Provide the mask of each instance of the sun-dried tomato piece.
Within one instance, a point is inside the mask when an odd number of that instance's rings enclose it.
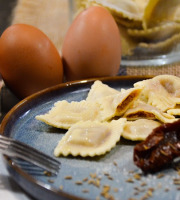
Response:
[[[134,163],[145,172],[155,172],[160,170],[165,167],[169,166],[173,161],[176,158],[180,156],[180,120],[177,121],[172,123],[170,123],[164,124],[154,129],[150,135],[146,138],[146,140],[138,144],[134,147]]]

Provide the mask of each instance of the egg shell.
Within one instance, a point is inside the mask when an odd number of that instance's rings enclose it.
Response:
[[[26,97],[38,91],[57,84],[61,83],[63,79],[63,70],[62,61],[59,53],[54,45],[50,40],[43,32],[36,28],[30,25],[22,24],[15,24],[7,28],[3,33],[0,39],[0,72],[5,83],[14,93],[17,97],[22,98]]]
[[[99,6],[93,6],[83,11],[75,18],[67,32],[63,42],[62,49],[62,56],[65,73],[67,80],[74,80],[79,79],[105,76],[112,76],[117,75],[120,66],[121,56],[121,46],[120,33],[117,25],[114,19],[107,9]]]

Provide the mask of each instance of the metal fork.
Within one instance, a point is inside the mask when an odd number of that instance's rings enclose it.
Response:
[[[19,158],[37,166],[54,174],[57,174],[60,168],[60,164],[62,164],[57,160],[45,154],[30,146],[26,144],[8,137],[1,135],[0,136],[0,151],[1,153],[10,157],[17,158]]]

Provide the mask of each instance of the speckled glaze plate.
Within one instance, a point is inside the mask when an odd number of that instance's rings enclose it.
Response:
[[[156,174],[144,174],[133,164],[133,147],[137,143],[122,139],[117,144],[115,148],[103,156],[91,158],[71,157],[72,156],[56,158],[61,161],[61,168],[57,176],[46,176],[42,170],[20,160],[13,160],[4,156],[8,171],[17,183],[28,193],[35,198],[40,200],[73,199],[90,199],[94,200],[99,199],[109,199],[126,200],[135,199],[174,200],[180,200],[180,195],[179,184],[176,179],[179,179],[178,172],[172,168],[164,170]],[[44,90],[23,100],[10,110],[3,120],[1,126],[0,130],[3,134],[28,144],[52,156],[55,147],[65,132],[64,130],[53,128],[35,119],[36,115],[47,112],[57,100],[79,101],[86,98],[88,92],[94,81],[93,79],[66,83]],[[101,78],[102,81],[112,87],[117,89],[133,87],[133,83],[149,77],[115,77],[113,78]]]

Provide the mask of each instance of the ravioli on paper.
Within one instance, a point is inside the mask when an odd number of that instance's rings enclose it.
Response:
[[[90,157],[102,155],[111,150],[116,144],[120,139],[121,135],[123,131],[126,120],[125,118],[120,118],[122,119],[110,121],[110,123],[106,122],[91,121],[79,122],[73,125],[62,138],[59,142],[54,151],[54,155],[57,157],[62,155],[63,156],[67,156],[69,155],[87,157],[85,156],[90,156]]]
[[[46,123],[50,125],[58,128],[67,129],[71,127],[74,124],[80,121],[95,120],[99,118],[99,107],[96,103],[88,102],[84,100],[83,100],[79,102],[74,102],[76,101],[70,102],[70,103],[64,100],[63,101],[59,101],[55,103],[53,108],[47,113],[43,115],[40,115],[36,116],[36,119]]]

